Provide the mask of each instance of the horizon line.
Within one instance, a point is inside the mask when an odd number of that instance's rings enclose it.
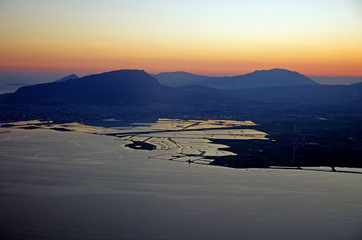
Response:
[[[274,67],[276,68],[257,69],[248,72],[244,72],[240,71],[241,72],[236,74],[228,73],[218,73],[208,74],[203,71],[196,71],[178,70],[152,71],[148,71],[144,69],[136,68],[124,68],[109,70],[96,70],[98,69],[90,70],[74,70],[76,71],[68,70],[58,70],[60,71],[54,70],[25,70],[0,69],[0,73],[19,74],[53,74],[66,75],[75,74],[79,76],[84,76],[109,72],[121,70],[142,70],[151,75],[156,75],[162,73],[175,73],[179,72],[182,73],[186,73],[210,77],[230,77],[243,75],[251,73],[258,71],[265,71],[277,69],[286,70],[293,72],[296,72],[303,75],[307,77],[324,77],[335,78],[342,77],[357,78],[361,78],[362,75],[355,75],[333,74],[305,74],[301,72],[294,70],[278,67]]]

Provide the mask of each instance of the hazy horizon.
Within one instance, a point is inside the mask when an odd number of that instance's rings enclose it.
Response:
[[[71,74],[75,74],[79,77],[81,77],[92,74],[97,74],[102,72],[77,73],[75,72],[58,73],[46,72],[6,72],[0,71],[0,94],[6,93],[10,93],[15,91],[19,88],[23,86],[52,82],[62,78]],[[362,82],[362,76],[355,77],[347,76],[306,76],[314,81],[320,84],[337,85],[348,85],[360,82]],[[234,75],[219,74],[217,75],[205,75],[201,73],[187,72],[187,73],[213,77],[214,76],[232,76],[243,75],[251,72]],[[187,71],[169,71],[172,72],[185,72]],[[148,73],[151,74],[159,74],[157,73]],[[162,71],[158,73],[163,73]]]
[[[197,75],[210,76],[210,77],[217,76],[227,76],[229,77],[243,75],[256,71],[260,71],[276,69],[283,69],[297,72],[307,77],[312,77],[343,78],[343,77],[350,78],[361,78],[362,74],[354,76],[346,74],[347,75],[330,75],[332,74],[308,75],[303,73],[296,70],[283,68],[275,66],[277,67],[266,68],[262,69],[256,69],[248,71],[244,71],[236,72],[232,74],[224,72],[220,72],[211,74],[195,71],[190,71],[183,69],[174,69],[162,71],[148,71],[143,68],[118,68],[106,70],[72,71],[22,71],[0,70],[0,74],[19,74],[38,75],[42,75],[57,76],[60,78],[71,74],[75,74],[80,77],[86,76],[88,75],[95,74],[112,71],[128,69],[133,70],[143,70],[148,73],[152,75],[156,75],[162,73],[169,73],[182,72],[189,73]]]

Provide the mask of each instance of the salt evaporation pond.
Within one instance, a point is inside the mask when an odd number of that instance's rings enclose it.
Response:
[[[0,176],[1,180],[0,197],[0,239],[319,239],[360,239],[362,222],[362,195],[361,174],[315,171],[266,169],[235,169],[162,160],[153,158],[155,151],[142,151],[123,147],[129,142],[110,136],[71,132],[64,132],[39,129],[29,130],[2,128],[0,132]]]

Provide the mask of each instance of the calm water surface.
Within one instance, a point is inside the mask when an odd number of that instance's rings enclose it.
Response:
[[[255,169],[243,170],[150,159],[151,152],[133,150],[122,147],[125,143],[111,137],[67,132],[60,132],[44,130],[11,130],[0,135],[0,239],[319,239],[361,239],[362,219],[362,174],[354,174],[296,170],[259,170]]]

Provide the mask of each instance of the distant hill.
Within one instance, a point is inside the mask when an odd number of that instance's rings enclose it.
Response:
[[[211,77],[192,74],[184,72],[162,73],[153,76],[161,83],[168,86],[193,86],[197,85],[201,86],[205,86],[218,89],[234,89],[255,88],[266,87],[289,86],[318,85],[317,83],[301,74],[296,72],[282,69],[273,69],[269,70],[255,71],[255,72],[243,75],[231,77]]]
[[[160,100],[171,97],[174,90],[160,84],[153,77],[141,70],[120,70],[110,72],[86,76],[81,78],[75,78],[64,81],[60,81],[24,87],[22,87],[12,94],[5,94],[0,98],[0,102],[13,103],[44,104],[49,105],[66,104],[70,103],[75,104],[126,104],[130,104],[140,102],[146,102]]]
[[[309,78],[316,82],[320,84],[333,85],[350,85],[356,83],[362,82],[362,77],[347,77],[349,76],[341,77],[327,77],[321,76],[323,77],[313,76],[309,76]]]
[[[78,76],[74,74],[70,74],[70,75],[64,77],[60,79],[56,80],[56,82],[62,82],[74,79],[78,79],[79,77]]]

